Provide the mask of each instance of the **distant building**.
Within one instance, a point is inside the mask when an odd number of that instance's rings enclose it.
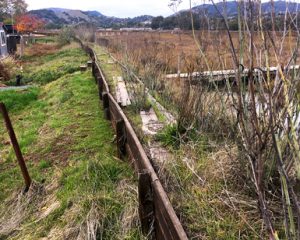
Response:
[[[7,56],[8,54],[7,43],[7,39],[6,34],[3,28],[3,24],[0,23],[0,58],[3,58]]]
[[[21,43],[20,42],[21,37],[14,25],[3,25],[3,28],[6,34],[7,38],[7,50],[9,54],[14,54],[17,50],[17,44]]]
[[[170,33],[173,34],[181,33],[183,31],[179,28],[174,28],[172,32]]]
[[[129,32],[134,31],[147,32],[152,31],[152,28],[144,28],[141,27],[137,28],[120,28],[120,31],[125,31]]]
[[[6,24],[2,26],[4,27],[3,28],[8,36],[8,34],[18,34],[18,32],[15,26],[14,25]]]

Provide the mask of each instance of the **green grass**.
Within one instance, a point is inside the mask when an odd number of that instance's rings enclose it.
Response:
[[[163,123],[164,123],[168,120],[167,119],[164,114],[162,114],[160,110],[158,108],[156,104],[151,104],[151,105],[153,108],[157,116],[159,121]]]
[[[215,159],[210,157],[218,150],[212,148],[208,141],[205,137],[199,137],[198,142],[180,145],[177,149],[171,148],[174,158],[165,165],[166,176],[168,176],[168,193],[176,212],[180,212],[181,221],[189,237],[197,239],[197,236],[201,236],[201,239],[237,239],[237,235],[242,239],[261,239],[249,228],[248,223],[258,233],[260,233],[260,228],[259,213],[245,205],[240,204],[233,199],[233,203],[237,209],[235,211],[225,192],[228,191],[230,195],[237,192],[237,199],[241,196],[243,200],[251,202],[251,198],[241,191],[237,184],[232,180],[233,170],[231,174],[226,172],[230,166],[223,165],[225,173],[223,173],[218,164],[218,158]],[[199,177],[206,181],[203,185]],[[227,178],[227,182],[225,185],[223,177]],[[221,158],[226,156],[220,155]]]
[[[180,135],[178,131],[177,125],[167,125],[162,131],[157,134],[156,139],[156,140],[161,142],[165,147],[170,146],[175,149],[178,149],[180,146]]]
[[[76,48],[71,48],[69,49],[64,49],[56,53],[44,56],[39,59],[38,66],[34,65],[30,66],[30,67],[25,73],[22,80],[25,83],[32,83],[42,85],[46,84],[59,78],[65,75],[78,71],[81,64],[85,63],[89,59],[83,54],[83,50]]]
[[[56,182],[57,186],[44,197],[44,201],[56,199],[60,206],[43,219],[36,221],[42,208],[37,206],[43,202],[33,203],[17,232],[12,236],[0,236],[0,238],[23,239],[37,239],[49,236],[50,232],[61,233],[72,227],[79,230],[84,224],[91,209],[97,209],[97,219],[99,226],[97,234],[100,239],[142,239],[136,213],[137,202],[136,181],[135,175],[129,164],[116,159],[116,147],[113,142],[114,134],[109,122],[104,119],[103,110],[100,106],[96,87],[90,71],[84,73],[63,71],[50,81],[46,80],[33,80],[43,84],[38,88],[29,89],[28,98],[24,97],[24,93],[14,92],[0,93],[0,99],[6,99],[17,136],[22,150],[26,159],[29,172],[34,180],[46,187]],[[8,136],[4,128],[0,127],[0,190],[0,213],[6,209],[5,201],[11,197],[13,193],[22,188],[23,182],[16,160],[10,145],[6,144]],[[54,71],[59,64],[57,58],[68,59],[68,64],[87,58],[80,49],[72,49],[68,52],[63,50],[58,53],[43,57],[43,64],[34,71],[37,75],[48,67]],[[133,211],[134,218],[129,210]],[[123,222],[129,222],[128,226]]]
[[[18,91],[12,90],[10,91],[0,92],[0,102],[3,102],[6,106],[9,111],[16,111],[21,110],[34,101],[36,101],[38,97],[39,92],[39,88],[30,88],[30,89]]]
[[[53,37],[49,36],[47,37],[43,37],[35,38],[35,43],[50,43],[55,42],[57,41],[56,37]]]

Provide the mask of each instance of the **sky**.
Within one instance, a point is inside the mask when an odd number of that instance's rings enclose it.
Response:
[[[168,16],[174,13],[173,10],[168,7],[170,0],[83,0],[85,1],[79,0],[25,0],[29,6],[28,9],[30,10],[53,7],[84,10],[96,10],[107,16],[124,17],[133,17],[141,15],[147,15],[160,16],[158,15]],[[183,1],[178,10],[185,9],[189,8],[189,0],[183,0]],[[196,5],[196,2],[192,3]]]

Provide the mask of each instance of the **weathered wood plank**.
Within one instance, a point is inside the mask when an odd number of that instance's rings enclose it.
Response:
[[[116,82],[116,97],[118,104],[119,104],[123,107],[125,107],[131,105],[131,103],[128,92],[126,86],[126,84],[121,76],[117,76],[119,77],[114,77],[114,81]]]
[[[210,71],[196,72],[190,73],[172,74],[168,74],[164,76],[168,79],[179,78],[200,77],[209,80],[210,82],[215,81],[222,81],[223,79],[227,79],[234,78],[237,70],[219,70],[217,71]],[[257,68],[252,71],[254,71],[254,75],[256,76],[262,73],[266,73],[268,69],[267,68],[263,68],[257,69]],[[241,77],[247,77],[249,72],[249,69],[244,69],[242,73],[241,72]],[[288,70],[298,70],[300,69],[300,65],[289,66]],[[271,74],[275,74],[278,69],[278,67],[270,67],[269,70]]]

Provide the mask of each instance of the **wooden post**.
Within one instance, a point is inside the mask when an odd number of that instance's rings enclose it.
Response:
[[[24,180],[26,188],[25,187],[25,191],[26,193],[29,189],[32,181],[28,172],[24,159],[17,140],[13,127],[6,108],[4,104],[5,103],[0,103],[0,112],[2,113],[6,127],[8,131],[10,137],[11,143],[12,144],[18,161]]]
[[[95,70],[96,66],[95,62],[92,62],[92,74],[95,78]]]
[[[103,88],[103,80],[101,76],[99,76],[99,78],[97,80],[98,84],[99,98],[100,100],[104,99],[102,98]]]
[[[91,61],[87,61],[87,65],[89,68],[92,67],[93,63],[93,61],[89,60]]]
[[[85,72],[87,70],[87,66],[85,65],[81,65],[80,68],[81,72]]]
[[[107,92],[104,92],[102,95],[103,105],[105,116],[106,119],[109,120],[110,120],[109,104],[109,97]]]
[[[154,209],[152,184],[151,180],[151,176],[149,172],[144,172],[139,174],[139,182],[138,186],[139,200],[139,213],[141,224],[143,234],[149,236],[149,240],[154,238],[153,234],[155,233],[150,233],[151,229],[151,226],[155,225],[154,224]]]
[[[100,78],[101,80],[101,75],[99,71],[96,71],[95,78],[95,83],[98,84],[99,80]]]
[[[116,132],[117,142],[118,156],[120,159],[124,159],[124,157],[126,154],[126,139],[125,124],[123,119],[116,121]]]

